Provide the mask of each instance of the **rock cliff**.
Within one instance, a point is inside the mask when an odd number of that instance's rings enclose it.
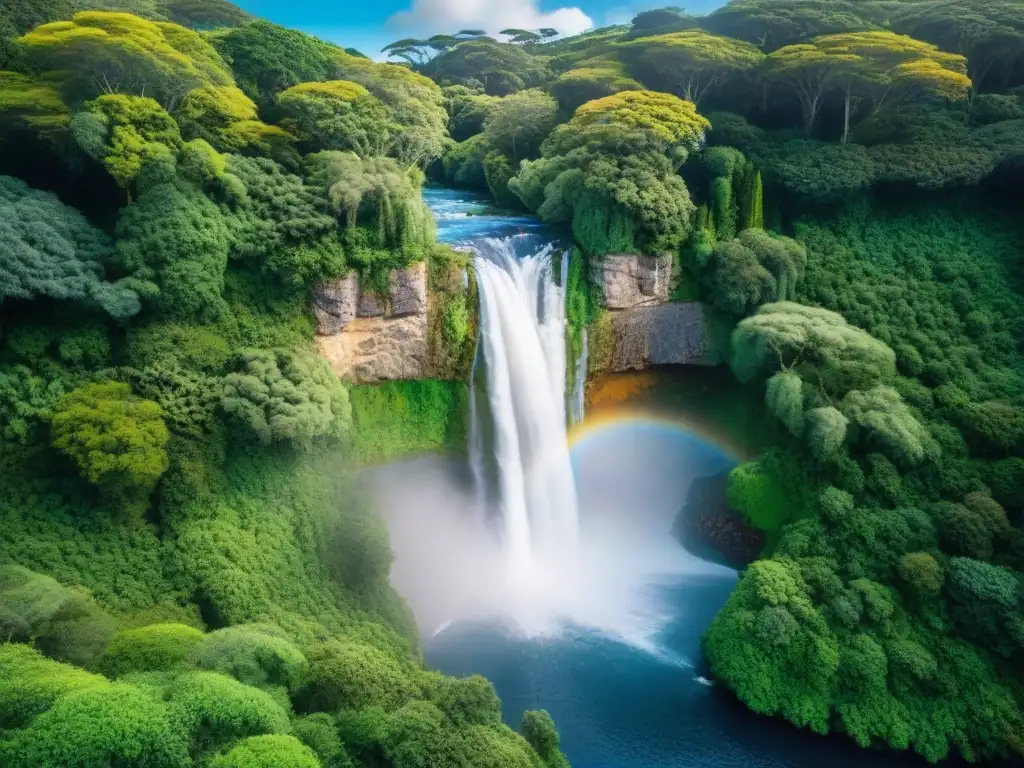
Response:
[[[362,384],[389,380],[425,378],[428,374],[428,303],[426,265],[421,262],[403,269],[391,270],[387,295],[379,295],[361,290],[359,276],[352,274],[322,284],[314,291],[313,306],[318,326],[318,346],[339,377]]]
[[[590,373],[595,374],[643,369],[653,365],[705,364],[707,356],[706,326],[702,304],[692,302],[669,302],[672,274],[672,255],[650,256],[634,254],[612,254],[592,263],[591,279],[600,287],[606,311],[590,333]]]

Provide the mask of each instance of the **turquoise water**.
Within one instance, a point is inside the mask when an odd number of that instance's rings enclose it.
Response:
[[[669,583],[650,583],[647,599],[660,604],[659,613],[669,615],[649,647],[640,647],[582,627],[570,627],[557,636],[527,639],[498,624],[456,622],[424,644],[428,664],[451,675],[482,674],[493,681],[503,701],[505,720],[516,727],[526,709],[547,708],[559,727],[563,750],[575,768],[739,768],[787,766],[794,768],[924,765],[914,759],[863,751],[839,737],[821,737],[749,712],[723,687],[705,685],[699,639],[735,585],[734,576],[712,573],[681,574]],[[578,483],[582,523],[586,528],[589,508],[615,509],[631,523],[649,531],[664,527],[684,501],[692,479],[726,470],[734,463],[720,448],[681,428],[629,422],[600,428],[573,449],[573,464]],[[677,546],[666,529],[662,544]],[[623,548],[642,543],[624,539]]]
[[[524,635],[521,629],[493,619],[459,620],[462,605],[478,611],[488,589],[473,583],[483,560],[459,562],[484,543],[463,534],[459,521],[470,507],[464,463],[434,456],[374,470],[373,479],[391,528],[396,557],[392,580],[409,601],[427,635],[443,627],[423,643],[428,664],[452,675],[482,674],[493,681],[502,700],[506,722],[517,727],[525,710],[543,708],[551,712],[560,730],[563,750],[575,768],[750,768],[754,767],[835,768],[921,766],[923,762],[886,753],[862,751],[840,737],[820,737],[748,711],[723,687],[708,683],[701,656],[700,637],[735,586],[736,572],[704,562],[684,551],[670,532],[694,479],[727,472],[736,462],[723,448],[679,425],[627,419],[595,428],[573,447],[572,462],[579,496],[582,538],[596,543],[599,578],[585,578],[565,604],[579,620],[564,620],[556,630]],[[459,246],[478,238],[526,234],[553,237],[534,217],[492,211],[485,198],[451,190],[427,189],[424,196],[438,219],[438,240]],[[622,590],[611,586],[621,575]]]

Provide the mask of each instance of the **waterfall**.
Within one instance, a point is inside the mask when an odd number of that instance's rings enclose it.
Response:
[[[588,329],[584,327],[581,334],[581,349],[576,362],[573,392],[570,404],[570,424],[578,424],[583,421],[585,406],[585,389],[589,360],[588,337]]]
[[[492,429],[486,431],[479,422],[483,418],[482,409],[473,407],[471,458],[476,476],[483,477],[484,455],[494,456],[495,489],[484,497],[497,501],[499,524],[511,572],[527,575],[537,555],[567,554],[577,546],[578,526],[576,493],[566,437],[566,363],[564,291],[553,280],[552,245],[533,248],[537,238],[518,236],[499,239],[484,238],[475,242],[475,268],[480,294],[480,334],[479,363],[483,364]],[[484,445],[484,434],[491,435],[491,446]]]

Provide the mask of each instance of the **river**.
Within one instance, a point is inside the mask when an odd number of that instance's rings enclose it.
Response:
[[[576,490],[582,556],[572,561],[573,579],[544,570],[528,601],[512,599],[496,586],[494,564],[502,556],[490,543],[464,525],[478,501],[467,462],[453,458],[423,457],[375,469],[372,477],[390,527],[396,560],[392,575],[396,588],[408,599],[425,634],[424,651],[428,664],[451,675],[483,674],[493,681],[502,700],[506,722],[517,727],[524,709],[547,708],[558,725],[563,750],[574,768],[651,768],[785,766],[795,768],[924,765],[914,758],[861,750],[839,736],[821,737],[748,711],[723,687],[705,678],[699,638],[734,587],[737,573],[687,553],[672,535],[672,527],[694,480],[728,471],[752,445],[715,429],[698,396],[679,399],[673,408],[610,408],[588,415],[571,436],[569,457]],[[486,210],[486,200],[461,192],[428,188],[424,196],[437,217],[439,241],[463,245],[486,239],[532,234],[540,240],[557,237],[532,217]],[[708,383],[721,401],[721,377]],[[689,371],[690,383],[715,374]]]

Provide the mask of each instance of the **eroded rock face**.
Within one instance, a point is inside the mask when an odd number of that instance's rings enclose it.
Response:
[[[704,360],[705,350],[703,309],[700,304],[692,302],[682,302],[649,307],[638,307],[614,313],[611,318],[612,340],[613,345],[610,358],[610,371],[640,370],[655,365],[670,365],[699,364]]]
[[[653,256],[637,254],[610,254],[592,263],[591,279],[602,288],[605,305],[609,310],[624,310],[639,306],[657,306],[668,302],[672,272],[672,254]]]
[[[336,373],[342,378],[359,383],[369,383],[392,380],[425,378],[429,372],[426,264],[421,262],[404,269],[390,272],[388,296],[384,297],[360,291],[358,276],[350,275],[319,286],[314,293],[314,311],[318,324],[318,345]]]
[[[657,365],[709,365],[703,306],[695,302],[675,302],[654,306],[640,306],[625,310],[609,312],[603,323],[594,328],[590,336],[590,374],[595,374],[640,370]]]
[[[359,298],[359,285],[358,276],[354,273],[322,284],[315,289],[313,297],[313,308],[318,327],[317,332],[321,335],[330,335],[337,334],[350,324],[357,314]]]

